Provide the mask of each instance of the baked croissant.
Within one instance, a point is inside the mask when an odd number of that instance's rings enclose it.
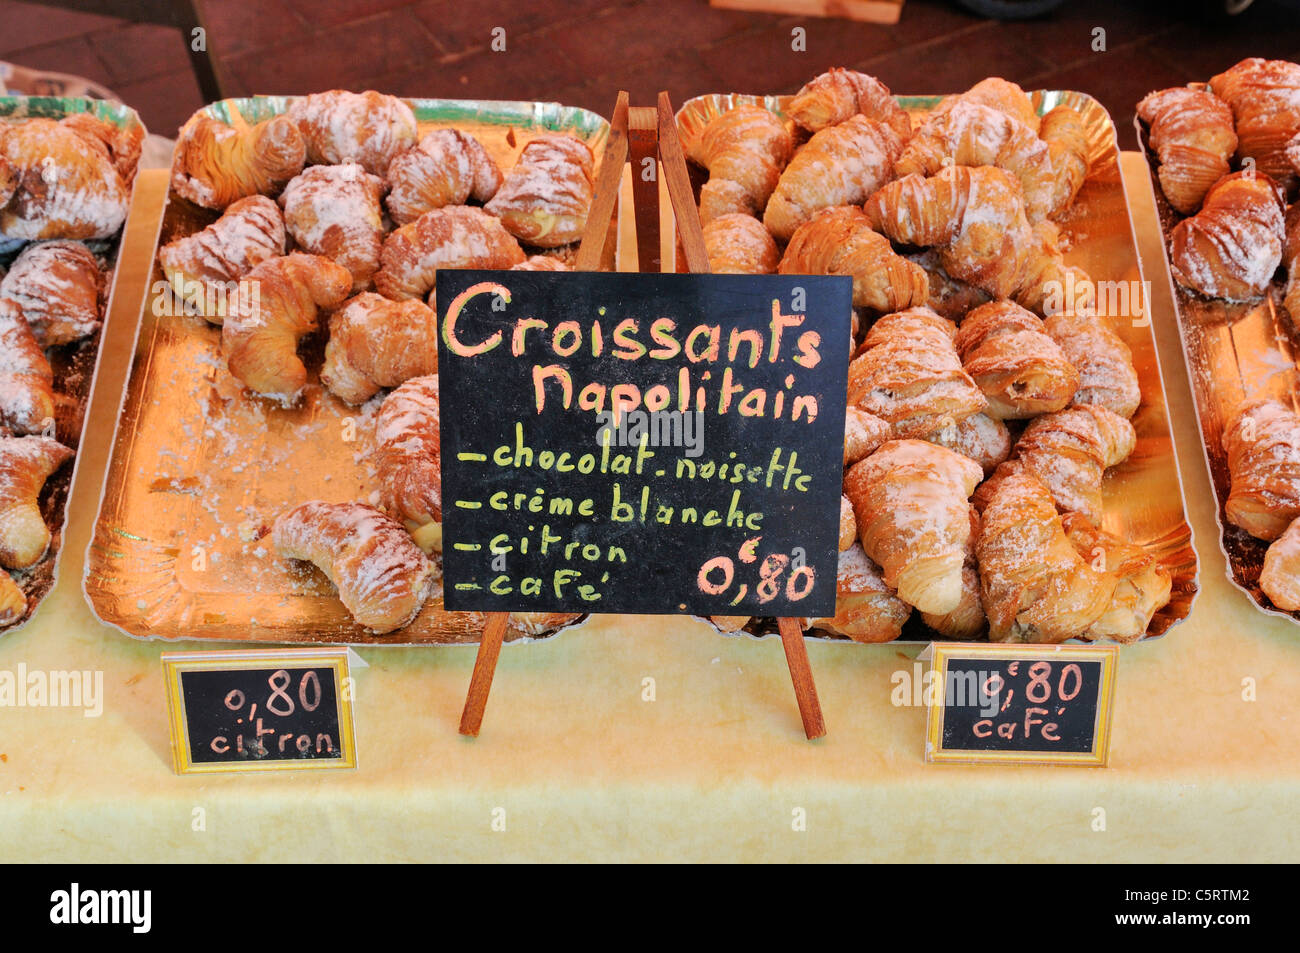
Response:
[[[394,301],[373,293],[363,293],[350,299],[330,320],[330,335],[320,376],[323,385],[347,403],[354,405],[363,403],[383,388],[395,387],[413,378],[437,373],[437,316],[429,306],[417,299]]]
[[[1145,635],[1154,614],[1169,602],[1172,589],[1171,574],[1140,546],[1127,542],[1101,530],[1080,514],[1070,513],[1062,516],[1063,529],[1077,552],[1095,570],[1115,575],[1117,583],[1109,605],[1099,618],[1079,635],[1086,640],[1109,639],[1123,643],[1133,642]]]
[[[278,516],[272,530],[272,543],[282,557],[313,562],[337,587],[339,598],[358,624],[379,635],[401,628],[414,619],[426,601],[435,583],[434,567],[401,526],[371,506],[359,503],[330,503],[315,501],[302,504]]]
[[[1300,610],[1300,518],[1292,522],[1282,534],[1270,544],[1266,552],[1259,578],[1259,586],[1277,608],[1292,612]]]
[[[1052,338],[1047,335],[1039,318],[1010,301],[995,301],[969,312],[958,329],[955,342],[965,370],[987,398],[989,415],[1003,419],[1023,419],[1066,408],[1080,384],[1078,372]]]
[[[925,308],[915,308],[880,318],[866,336],[858,356],[853,359],[848,370],[848,404],[890,423],[894,438],[921,438],[987,409],[987,399],[963,369],[953,342],[952,324]]]
[[[1014,300],[1024,308],[1044,316],[1068,308],[1094,308],[1096,304],[1096,285],[1083,269],[1066,264],[1060,248],[1060,234],[1056,223],[1044,220],[1033,226],[1028,246],[1023,249],[1025,268],[1019,286],[1014,295]]]
[[[1048,316],[1044,322],[1044,330],[1058,345],[1066,358],[1076,369],[1079,375],[1079,384],[1072,401],[1073,405],[1090,404],[1103,407],[1125,418],[1131,418],[1140,404],[1141,394],[1137,373],[1133,365],[1131,350],[1116,333],[1105,316],[1067,310]]]
[[[11,626],[21,620],[26,613],[27,601],[25,594],[8,573],[0,573],[0,627],[6,627]]]
[[[101,325],[100,301],[103,283],[103,277],[96,259],[86,246],[77,241],[50,241],[26,245],[0,283],[0,297],[8,298],[18,305],[34,336],[43,349],[73,342],[93,334]]]
[[[893,436],[893,428],[888,422],[864,410],[850,405],[846,408],[844,454],[844,466],[846,467],[868,456]]]
[[[0,438],[0,565],[12,569],[26,568],[40,560],[49,547],[52,537],[40,511],[39,496],[47,478],[74,456],[74,452],[50,437],[29,435],[25,436]]]
[[[385,509],[404,524],[423,551],[441,550],[442,509],[441,505],[439,395],[437,374],[410,379],[391,392],[380,407],[374,431],[377,468],[381,485],[380,498]]]
[[[0,235],[16,239],[91,239],[112,237],[121,227],[128,211],[129,189],[104,145],[97,138],[85,136],[74,127],[45,117],[0,125],[0,157],[8,168],[7,182],[0,194],[8,203],[0,207]]]
[[[1172,207],[1182,214],[1191,214],[1199,210],[1206,194],[1213,185],[1230,172],[1229,161],[1238,146],[1232,111],[1227,104],[1208,91],[1177,87],[1151,93],[1137,105],[1137,114],[1150,128],[1150,145],[1159,159],[1160,165],[1157,174],[1163,192]]]
[[[1296,169],[1286,155],[1287,146],[1300,128],[1300,64],[1279,60],[1247,58],[1210,80],[1210,90],[1232,108],[1238,140],[1237,156],[1255,159],[1257,170],[1279,182],[1286,189],[1292,188],[1297,180]]]
[[[1083,118],[1074,108],[1062,105],[1051,110],[1042,117],[1039,134],[1049,147],[1055,178],[1055,189],[1051,203],[1053,216],[1058,216],[1070,206],[1088,178],[1091,162],[1091,151]]]
[[[754,216],[762,213],[792,153],[792,140],[784,122],[774,113],[759,105],[741,104],[712,119],[697,138],[689,143],[689,158],[710,171],[710,177],[700,191],[701,220],[703,224],[724,214],[738,213]]]
[[[922,438],[972,459],[982,467],[986,476],[992,474],[998,465],[1007,459],[1010,454],[1012,445],[1011,436],[1005,423],[1000,419],[985,413],[977,413],[941,427]]]
[[[957,608],[961,600],[963,567],[971,531],[969,497],[983,476],[981,468],[968,458],[921,440],[890,441],[868,458],[853,465],[844,477],[844,491],[853,503],[860,541],[866,554],[882,567],[885,584],[897,590],[898,597],[924,613],[945,614]]]
[[[904,255],[907,259],[922,268],[926,273],[928,281],[928,295],[926,305],[944,318],[958,322],[971,310],[990,301],[991,297],[988,293],[967,283],[953,278],[944,271],[937,250],[927,249],[920,252]]]
[[[767,229],[756,218],[741,214],[731,214],[715,218],[703,227],[705,248],[709,259],[711,272],[717,274],[770,274],[776,271],[780,257],[775,243]]]
[[[940,114],[961,102],[970,103],[990,107],[1027,126],[1037,133],[1040,128],[1040,119],[1029,97],[1019,85],[999,77],[989,77],[979,82],[963,93],[945,98],[934,111]]]
[[[383,180],[369,173],[358,163],[310,166],[287,184],[279,199],[284,215],[286,229],[303,251],[328,258],[345,267],[352,275],[354,292],[369,287],[373,275],[379,266],[379,257],[384,237],[383,215],[380,203],[384,188]]]
[[[16,304],[8,299],[0,298],[0,421],[15,433],[28,434],[52,430],[55,417],[55,404],[52,369]]]
[[[296,350],[300,338],[317,327],[318,309],[333,310],[343,302],[352,287],[352,277],[346,269],[326,258],[300,253],[293,254],[264,262],[250,271],[230,302],[229,311],[222,327],[222,347],[231,373],[253,392],[290,404],[295,403],[306,382],[307,372]]]
[[[738,214],[752,217],[757,214],[753,201],[742,184],[732,180],[712,178],[701,187],[699,199],[699,214],[701,225],[706,226],[711,222],[724,216]],[[773,176],[773,188],[777,179]]]
[[[1257,538],[1267,540],[1277,539],[1300,514],[1300,418],[1289,408],[1274,400],[1259,400],[1245,404],[1224,432],[1222,439],[1230,476],[1230,492],[1224,508],[1227,521]]]
[[[388,166],[387,177],[390,188],[386,204],[392,219],[400,225],[413,221],[425,212],[450,205],[463,205],[470,199],[480,203],[490,201],[502,184],[502,172],[480,141],[471,135],[454,128],[434,129],[422,138],[417,146],[398,154]]]
[[[68,115],[59,120],[60,125],[73,130],[84,138],[99,143],[106,151],[123,181],[128,186],[133,182],[138,169],[144,141],[144,128],[137,124],[121,126],[86,112]]]
[[[574,242],[582,237],[594,195],[594,160],[590,149],[584,142],[569,136],[552,135],[539,138],[529,142],[493,197],[484,207],[485,211],[497,217],[508,232],[520,240],[536,246],[549,248]]]
[[[872,194],[864,206],[874,228],[896,243],[938,248],[943,269],[952,276],[980,288],[996,298],[1008,298],[1023,285],[1032,233],[1026,217],[1019,183],[1008,173],[990,166],[971,168],[949,165],[930,178],[912,174],[884,186]]]
[[[232,103],[227,101],[231,121],[230,125],[198,112],[181,128],[176,147],[170,184],[178,194],[192,202],[211,209],[223,209],[238,199],[257,194],[274,194],[302,170],[306,157],[306,145],[294,122],[286,116],[276,116],[250,126]]]
[[[998,486],[983,511],[980,531],[975,547],[985,613],[988,617],[990,642],[1058,643],[1084,634],[1111,605],[1117,582],[1113,574],[1096,570],[1076,550],[1067,538],[1048,489],[1026,468],[1014,466]]]
[[[402,99],[372,91],[358,93],[333,90],[294,99],[285,113],[296,125],[305,143],[307,162],[330,165],[357,162],[373,175],[384,176],[395,155],[417,144],[417,121],[411,109]]]
[[[780,262],[780,274],[847,275],[853,278],[853,306],[887,312],[894,312],[925,304],[929,294],[929,279],[922,268],[896,254],[888,240],[873,230],[867,214],[855,206],[836,206],[818,211],[795,231]]]
[[[263,261],[284,255],[286,247],[286,234],[283,214],[275,201],[262,195],[254,195],[237,200],[229,205],[218,220],[200,231],[171,241],[159,250],[159,261],[173,292],[188,309],[215,324],[223,323],[232,285]]]
[[[1284,224],[1285,208],[1280,189],[1264,174],[1244,172],[1226,176],[1213,186],[1206,195],[1201,212],[1174,225],[1170,239],[1170,258],[1173,274],[1180,285],[1209,297],[1233,300],[1246,300],[1266,293],[1281,261],[1285,229]]]
[[[841,551],[838,558],[836,612],[834,617],[811,619],[811,626],[847,637],[857,642],[873,644],[897,640],[913,608],[898,597],[883,579],[880,568],[870,560],[860,545],[856,543]]]
[[[962,640],[978,639],[986,627],[986,619],[983,608],[981,588],[974,552],[974,546],[980,532],[980,521],[977,513],[972,506],[969,512],[971,523],[971,534],[966,547],[965,558],[962,569],[962,586],[960,600],[954,609],[946,613],[922,613],[922,618],[926,625],[947,638]]]
[[[380,269],[374,276],[375,289],[391,299],[423,298],[433,289],[437,269],[508,269],[523,262],[526,257],[515,238],[504,228],[498,219],[480,209],[466,206],[451,206],[426,213],[416,220],[393,231],[384,241],[380,256]]]
[[[841,124],[823,129],[799,150],[781,175],[764,211],[763,222],[777,239],[787,242],[799,226],[808,221],[820,209],[834,206],[859,204],[892,178],[894,164],[902,149],[902,141],[892,127],[856,114]]]
[[[856,542],[857,536],[856,519],[853,512],[852,504],[847,497],[842,495],[841,497],[839,531],[837,546],[839,552],[845,551]]]
[[[785,106],[785,112],[799,127],[813,133],[845,121],[858,114],[890,126],[901,140],[906,141],[912,134],[910,118],[891,94],[889,89],[875,77],[849,69],[832,68],[804,85]]]

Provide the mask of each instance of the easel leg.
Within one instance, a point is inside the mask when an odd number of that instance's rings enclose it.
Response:
[[[510,613],[502,612],[489,613],[479,646],[471,681],[459,728],[461,735],[477,737],[479,732]]]
[[[796,618],[782,617],[778,621],[781,638],[798,703],[806,737],[810,740],[826,736],[826,729],[807,655],[802,629]]]

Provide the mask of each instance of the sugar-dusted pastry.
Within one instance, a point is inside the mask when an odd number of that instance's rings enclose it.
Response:
[[[767,229],[756,218],[741,214],[731,214],[716,218],[704,225],[703,236],[711,272],[717,274],[771,274],[776,271],[780,257],[775,243]]]
[[[999,77],[989,77],[979,82],[963,93],[945,98],[934,111],[940,114],[960,102],[971,103],[990,107],[1028,126],[1035,131],[1039,131],[1040,119],[1029,97],[1019,85]]]
[[[933,176],[909,175],[883,186],[869,197],[864,207],[874,227],[896,243],[937,248],[944,271],[999,298],[1010,297],[1024,281],[1032,233],[1027,220],[1020,185],[1011,174],[990,166],[971,168],[949,165]]]
[[[923,439],[959,453],[979,463],[986,475],[991,474],[997,466],[1008,458],[1012,445],[1011,436],[1005,423],[1001,419],[982,412],[965,417],[957,422],[949,423],[926,435]]]
[[[314,164],[360,163],[371,174],[385,176],[395,155],[417,144],[417,120],[408,105],[399,98],[372,91],[358,93],[333,90],[293,99],[286,114],[296,125],[306,145],[307,161]]]
[[[55,416],[55,400],[51,367],[17,305],[9,299],[0,298],[0,422],[15,433],[26,434],[52,431]]]
[[[435,582],[434,566],[399,524],[371,506],[359,503],[331,503],[315,501],[304,503],[278,516],[272,530],[272,543],[282,557],[313,562],[336,585],[340,600],[358,624],[377,634],[389,633],[411,622],[427,600]]]
[[[1300,517],[1290,523],[1285,531],[1270,544],[1266,552],[1259,578],[1259,586],[1278,609],[1292,612],[1300,610]]]
[[[425,298],[433,288],[437,269],[508,269],[524,261],[526,257],[519,244],[498,219],[480,209],[467,206],[450,206],[428,212],[416,220],[393,231],[384,241],[380,256],[380,268],[374,277],[375,289],[385,296],[397,300],[408,298]]]
[[[302,171],[306,155],[305,143],[294,122],[283,114],[250,125],[230,101],[226,103],[232,121],[228,124],[198,112],[182,127],[176,145],[170,185],[178,194],[192,202],[211,209],[223,209],[238,199],[257,194],[269,195],[277,193],[290,180]]]
[[[1046,334],[1041,320],[1012,301],[993,301],[969,313],[958,328],[955,343],[964,368],[988,399],[988,414],[1003,419],[1023,419],[1066,408],[1080,383],[1078,372],[1053,339]]]
[[[700,191],[700,208],[702,224],[725,213],[761,215],[792,153],[792,140],[784,122],[772,111],[754,104],[740,104],[712,119],[697,138],[689,143],[690,158],[710,172],[709,180]]]
[[[37,118],[0,125],[0,158],[9,170],[0,196],[8,201],[0,209],[0,235],[13,239],[95,239],[112,237],[121,227],[128,211],[129,189],[106,147],[96,138],[87,136],[65,123],[46,118]]]
[[[1286,147],[1300,128],[1300,65],[1289,61],[1249,58],[1241,61],[1226,71],[1211,78],[1210,87],[1214,94],[1227,103],[1233,111],[1238,141],[1237,156],[1255,160],[1257,170],[1275,179],[1288,189],[1297,181],[1296,169],[1287,158]]]
[[[961,597],[956,607],[947,613],[923,613],[922,618],[926,625],[947,638],[963,640],[976,639],[982,634],[987,624],[983,608],[981,587],[974,552],[974,546],[980,532],[980,519],[973,506],[969,512],[971,523],[971,534],[966,547],[965,560],[963,564]]]
[[[841,553],[846,550],[856,542],[857,536],[856,522],[851,501],[847,497],[842,495],[841,500],[838,545],[838,549]]]
[[[1141,402],[1141,392],[1130,349],[1113,329],[1109,318],[1102,315],[1067,310],[1048,316],[1044,322],[1044,330],[1060,347],[1065,356],[1078,371],[1079,385],[1072,401],[1073,405],[1091,404],[1103,407],[1123,417],[1131,418]]]
[[[26,613],[27,601],[25,594],[6,571],[0,574],[0,627],[8,627],[20,621]]]
[[[253,195],[232,202],[218,220],[200,231],[173,240],[159,250],[159,261],[174,294],[193,312],[216,324],[221,324],[225,316],[228,300],[234,289],[232,285],[263,261],[284,255],[286,247],[286,234],[283,215],[279,206],[273,199],[260,195]]]
[[[743,185],[733,180],[712,178],[701,187],[699,198],[699,217],[702,226],[707,226],[711,221],[724,216],[738,214],[753,217],[756,213],[754,203]]]
[[[132,183],[137,172],[142,151],[144,136],[144,128],[137,124],[121,126],[87,112],[70,114],[59,120],[60,124],[103,146],[122,179],[128,186]]]
[[[74,452],[50,437],[30,435],[17,437],[0,437],[0,565],[10,569],[20,569],[33,565],[46,553],[51,541],[51,534],[40,512],[39,496],[47,478],[74,456]]]
[[[1054,210],[1052,214],[1058,216],[1072,204],[1088,177],[1091,161],[1091,150],[1083,118],[1077,110],[1062,104],[1047,112],[1042,118],[1039,132],[1043,140],[1048,144],[1055,178],[1055,189],[1051,204]]]
[[[1289,408],[1275,400],[1258,400],[1245,404],[1224,431],[1222,438],[1230,475],[1230,492],[1224,508],[1228,522],[1263,540],[1276,540],[1300,514],[1300,418]]]
[[[969,497],[983,476],[980,466],[966,457],[930,443],[913,440],[890,441],[865,460],[853,465],[844,476],[844,491],[853,504],[860,540],[867,555],[882,567],[885,584],[896,589],[899,598],[923,612],[941,614],[953,611],[961,602],[963,566],[971,533]]]
[[[544,271],[565,272],[573,270],[563,259],[546,255],[532,255],[523,261],[511,266],[509,270],[522,271]]]
[[[868,333],[857,357],[852,360],[848,374],[848,403],[891,424],[894,438],[921,438],[987,409],[987,399],[963,369],[954,345],[952,324],[925,308],[914,308],[879,318]]]
[[[1048,489],[1025,467],[1013,467],[996,489],[982,513],[981,529],[975,546],[985,613],[988,619],[990,642],[1059,643],[1082,635],[1109,609],[1118,582],[1113,574],[1097,570],[1078,553],[1067,537]]]
[[[434,374],[408,380],[390,393],[383,403],[376,420],[374,436],[377,468],[380,482],[380,498],[385,509],[406,526],[421,549],[430,552],[442,549],[441,530],[442,518],[440,464],[441,460],[438,377]]]
[[[222,327],[222,348],[231,373],[253,392],[289,404],[295,403],[306,382],[307,371],[296,351],[300,338],[317,327],[318,310],[335,310],[349,294],[353,279],[346,269],[326,258],[299,253],[263,262],[250,271],[229,303],[229,311]]]
[[[867,556],[862,547],[856,543],[838,553],[836,612],[833,618],[812,619],[809,625],[864,643],[882,643],[897,639],[912,610],[885,582],[880,568]]]
[[[764,223],[777,239],[788,241],[797,229],[820,209],[834,206],[859,204],[892,178],[894,164],[902,149],[902,141],[892,127],[857,114],[841,124],[829,127],[817,133],[799,150],[781,175],[764,213]]]
[[[1215,183],[1230,172],[1229,162],[1238,145],[1231,108],[1211,92],[1184,86],[1152,92],[1137,105],[1137,114],[1150,128],[1150,145],[1161,162],[1157,174],[1163,193],[1171,205],[1182,214],[1192,214],[1199,210],[1206,194]]]
[[[91,335],[101,324],[101,298],[103,277],[94,254],[81,242],[60,240],[29,244],[20,253],[0,283],[0,297],[8,298],[19,306],[38,343],[44,348],[66,344]]]
[[[855,406],[847,406],[846,413],[844,450],[844,463],[845,467],[871,454],[893,436],[893,429],[889,422]]]
[[[1170,237],[1170,262],[1175,279],[1183,286],[1208,297],[1232,300],[1246,300],[1266,293],[1281,261],[1285,229],[1285,207],[1280,188],[1264,174],[1243,172],[1224,177],[1209,190],[1199,213],[1175,224]]]
[[[857,307],[893,312],[925,304],[929,294],[929,279],[922,268],[895,253],[888,239],[873,230],[869,218],[859,207],[849,205],[826,208],[818,211],[794,232],[781,260],[779,270],[781,274],[847,275],[853,278],[853,305]]]
[[[578,241],[582,236],[594,195],[594,162],[590,147],[572,136],[548,135],[529,142],[491,200],[483,207],[488,213],[499,218],[507,231],[521,241],[540,247],[550,248]]]
[[[1286,218],[1286,239],[1283,252],[1283,258],[1287,273],[1287,281],[1284,292],[1284,305],[1293,321],[1300,322],[1300,202],[1296,202],[1288,211]]]
[[[953,278],[944,271],[937,250],[927,249],[920,251],[903,256],[926,271],[928,281],[928,295],[925,304],[946,319],[959,321],[971,310],[990,301],[991,297],[988,293],[967,283]]]
[[[1099,618],[1079,635],[1085,640],[1108,639],[1124,643],[1132,642],[1144,636],[1154,614],[1169,602],[1172,589],[1170,572],[1140,546],[1125,541],[1100,529],[1080,514],[1068,513],[1062,516],[1063,527],[1071,543],[1080,555],[1093,569],[1115,575],[1117,583],[1109,605]]]
[[[386,175],[390,188],[386,204],[392,219],[400,225],[413,221],[425,212],[450,205],[462,205],[471,199],[480,203],[490,201],[504,180],[501,171],[480,141],[470,134],[451,128],[440,128],[427,133],[415,147],[398,154],[389,165]]]
[[[368,292],[352,297],[330,319],[329,336],[320,377],[324,386],[348,404],[362,404],[381,389],[395,387],[415,377],[437,373],[437,319],[434,310],[418,299],[396,301]]]
[[[383,215],[380,203],[384,188],[383,180],[356,163],[310,166],[287,184],[279,199],[284,215],[286,229],[302,251],[328,258],[345,267],[353,275],[353,291],[369,288],[374,272],[379,268],[379,256],[384,236]]]
[[[1025,269],[1013,299],[1025,308],[1043,316],[1068,308],[1096,307],[1096,284],[1082,268],[1066,264],[1060,245],[1061,240],[1058,226],[1054,222],[1043,220],[1032,226],[1029,242],[1024,248]]]
[[[856,115],[862,115],[890,126],[901,140],[907,140],[912,132],[910,119],[886,86],[873,76],[849,69],[833,68],[806,83],[786,105],[785,112],[799,127],[813,133],[846,121]]]

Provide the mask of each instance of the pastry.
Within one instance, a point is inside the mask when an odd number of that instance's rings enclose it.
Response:
[[[564,261],[558,258],[545,255],[532,255],[523,261],[511,266],[509,270],[522,271],[541,271],[566,272],[571,270],[570,266]]]
[[[1246,300],[1266,293],[1282,258],[1285,208],[1280,190],[1270,177],[1255,173],[1236,173],[1223,178],[1209,190],[1199,213],[1175,224],[1170,237],[1170,262],[1175,279],[1184,287],[1209,297],[1233,300]]]
[[[1131,351],[1112,328],[1109,317],[1067,310],[1048,316],[1044,322],[1044,330],[1058,345],[1079,374],[1079,384],[1072,401],[1074,405],[1091,404],[1103,407],[1123,417],[1131,418],[1140,404],[1141,395],[1137,373],[1133,365]]]
[[[1300,517],[1290,523],[1284,532],[1268,546],[1259,577],[1259,586],[1277,608],[1291,612],[1300,610]]]
[[[423,298],[433,289],[437,269],[507,269],[524,261],[526,256],[513,236],[507,232],[498,219],[480,209],[466,206],[452,206],[427,212],[416,220],[393,231],[384,241],[380,256],[380,268],[374,277],[375,290],[392,299]]]
[[[416,118],[408,105],[400,99],[373,91],[358,93],[333,90],[293,99],[285,115],[296,125],[306,146],[306,158],[309,163],[331,165],[355,162],[374,175],[385,176],[395,155],[416,145],[417,135]]]
[[[1091,152],[1083,117],[1071,107],[1063,105],[1050,110],[1041,119],[1040,136],[1047,143],[1051,156],[1055,182],[1055,188],[1051,204],[1053,216],[1058,216],[1069,208],[1086,181],[1090,170]]]
[[[535,139],[527,145],[493,197],[484,207],[485,211],[499,219],[507,231],[521,241],[540,247],[550,248],[574,242],[581,238],[591,206],[594,190],[594,160],[589,146],[573,137],[553,135]]]
[[[1064,409],[1073,398],[1079,382],[1078,372],[1052,338],[1047,335],[1039,318],[1010,301],[995,301],[976,309],[968,314],[958,329],[955,342],[963,367],[988,399],[988,414],[1001,419],[1022,419]]]
[[[1150,128],[1150,145],[1159,159],[1160,165],[1157,174],[1163,193],[1173,207],[1182,214],[1192,214],[1199,210],[1206,194],[1213,185],[1230,172],[1229,162],[1237,147],[1232,110],[1211,92],[1183,87],[1149,93],[1137,106],[1137,114]]]
[[[884,580],[879,566],[871,561],[860,545],[855,543],[841,551],[838,558],[836,612],[834,617],[811,619],[809,625],[863,643],[879,643],[897,640],[913,608],[897,596]]]
[[[838,551],[843,552],[856,543],[857,535],[856,520],[854,515],[851,501],[845,496],[841,496],[839,531],[838,540]]]
[[[801,88],[785,107],[785,113],[801,128],[813,133],[844,122],[857,114],[890,126],[901,140],[906,141],[912,134],[910,118],[894,98],[887,87],[875,77],[849,69],[833,68],[816,77]]]
[[[52,369],[16,304],[10,300],[0,297],[0,422],[16,434],[53,433],[55,409]]]
[[[962,94],[945,98],[935,110],[938,114],[954,107],[959,102],[971,103],[992,108],[1029,127],[1037,133],[1040,127],[1040,119],[1029,97],[1019,85],[999,77],[989,77],[979,82]]]
[[[23,618],[26,613],[27,605],[26,596],[10,575],[6,573],[0,573],[0,627],[12,626]]]
[[[864,410],[850,405],[846,409],[844,466],[846,467],[871,454],[893,436],[893,428],[888,422]]]
[[[764,226],[755,218],[741,214],[729,214],[713,219],[703,227],[703,236],[711,272],[715,274],[771,274],[776,271],[780,258],[775,242]]]
[[[96,257],[81,242],[61,240],[29,244],[24,248],[0,283],[0,297],[8,298],[19,306],[38,343],[44,349],[70,343],[93,334],[101,325],[101,298],[103,279]]]
[[[83,137],[99,144],[107,151],[109,157],[124,183],[129,186],[134,181],[142,151],[144,138],[144,128],[138,124],[122,126],[100,118],[88,112],[70,114],[59,120],[60,125],[73,130]]]
[[[1296,170],[1286,155],[1287,146],[1300,129],[1300,64],[1279,60],[1248,58],[1210,80],[1210,90],[1232,108],[1238,140],[1237,154],[1240,159],[1254,159],[1257,171],[1271,177],[1290,190],[1297,181]]]
[[[928,283],[928,295],[925,304],[944,318],[958,322],[971,310],[990,301],[991,297],[988,293],[967,283],[953,278],[944,271],[937,252],[932,248],[903,256],[926,271]]]
[[[1066,264],[1060,246],[1060,234],[1057,225],[1050,221],[1041,221],[1032,227],[1028,245],[1024,249],[1025,269],[1013,299],[1023,307],[1040,315],[1046,316],[1067,308],[1083,308],[1094,309],[1096,305],[1096,285],[1083,269]]]
[[[961,597],[956,607],[947,613],[923,613],[922,618],[926,625],[947,638],[961,640],[974,640],[982,634],[986,626],[979,575],[974,553],[974,545],[980,531],[979,515],[972,506],[969,511],[971,523],[971,534],[967,543],[962,571]]]
[[[442,509],[441,505],[439,400],[438,379],[435,374],[408,380],[388,395],[380,409],[375,426],[376,465],[381,485],[380,498],[385,509],[404,524],[424,552],[441,551]]]
[[[363,293],[350,299],[330,320],[330,334],[320,378],[325,387],[348,404],[357,405],[366,401],[381,389],[395,387],[415,377],[437,373],[437,316],[430,307],[418,299],[393,301],[374,293]]]
[[[482,144],[473,136],[456,129],[444,128],[434,130],[424,136],[417,146],[398,154],[389,165],[386,175],[390,189],[386,202],[391,218],[400,225],[413,221],[425,212],[450,205],[462,205],[471,199],[479,203],[487,202],[495,195],[503,180],[501,171]]]
[[[1283,304],[1294,322],[1300,322],[1300,201],[1288,210],[1286,218],[1286,241],[1284,245],[1283,258],[1287,272],[1287,282],[1285,286]]]
[[[279,199],[287,231],[302,251],[328,258],[347,269],[353,277],[353,291],[360,291],[370,286],[372,276],[379,266],[379,256],[384,237],[381,200],[385,183],[377,176],[369,173],[358,163],[310,166],[287,184]]]
[[[1300,418],[1289,408],[1274,400],[1259,400],[1245,404],[1223,433],[1223,447],[1226,454],[1230,477],[1230,492],[1224,507],[1227,521],[1257,538],[1270,541],[1277,539],[1300,514]]]
[[[1172,586],[1170,573],[1140,546],[1129,543],[1101,530],[1080,514],[1069,513],[1062,516],[1063,529],[1077,552],[1095,570],[1115,575],[1117,582],[1109,606],[1079,637],[1087,640],[1108,639],[1124,643],[1136,641],[1145,635],[1153,615],[1170,601]]]
[[[1005,423],[1001,419],[982,412],[965,417],[959,421],[948,423],[922,438],[972,459],[982,467],[987,477],[1010,455],[1012,445],[1011,436]]]
[[[772,111],[757,105],[741,104],[712,119],[697,138],[689,143],[689,158],[711,172],[709,179],[700,190],[700,209],[702,224],[725,214],[761,215],[792,153],[792,140],[784,122]]]
[[[10,569],[21,569],[35,564],[49,549],[51,534],[42,517],[39,505],[39,496],[47,478],[74,456],[74,452],[50,437],[30,435],[0,438],[0,565]]]
[[[176,146],[170,186],[181,196],[206,208],[223,209],[238,199],[257,194],[269,195],[275,193],[302,171],[306,156],[306,146],[297,126],[283,114],[250,126],[231,102],[227,101],[231,122],[227,124],[202,113],[196,113],[181,129]]]

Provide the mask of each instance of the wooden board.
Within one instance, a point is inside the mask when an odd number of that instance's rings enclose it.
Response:
[[[711,7],[763,13],[825,17],[837,17],[865,22],[892,24],[899,22],[904,0],[710,0]]]

